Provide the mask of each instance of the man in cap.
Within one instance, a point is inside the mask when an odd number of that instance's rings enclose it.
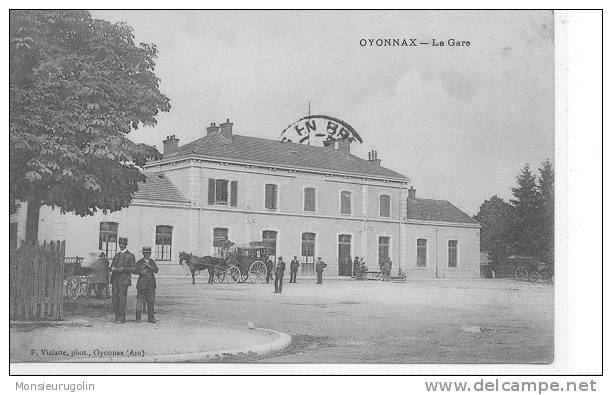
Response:
[[[317,276],[317,280],[316,284],[322,284],[323,273],[323,269],[328,266],[327,265],[322,259],[323,258],[319,257],[318,256],[315,268],[316,270]]]
[[[275,271],[275,279],[274,283],[275,285],[275,289],[274,293],[282,293],[282,285],[284,274],[285,268],[285,264],[282,259],[282,257],[278,257],[278,260]]]
[[[135,256],[127,250],[128,238],[120,237],[118,241],[120,251],[115,254],[110,268],[111,272],[112,296],[113,309],[115,314],[115,323],[121,323],[125,322],[125,314],[127,299],[127,291],[129,286],[131,286],[131,274],[135,269]]]
[[[140,321],[141,318],[143,305],[146,303],[146,307],[149,323],[155,323],[154,314],[154,307],[156,284],[155,275],[153,275],[159,271],[154,260],[150,258],[151,254],[151,247],[142,247],[143,258],[136,262],[136,266],[135,273],[139,275],[136,286],[137,290],[136,321]]]
[[[294,256],[292,261],[290,263],[290,283],[294,283],[298,282],[296,280],[298,269],[300,266],[297,256]]]

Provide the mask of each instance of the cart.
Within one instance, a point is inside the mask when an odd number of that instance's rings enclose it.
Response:
[[[248,281],[252,283],[262,283],[266,281],[267,271],[265,261],[272,252],[270,248],[266,247],[263,242],[252,242],[247,245],[233,246],[227,250],[226,267],[219,267],[219,277],[222,282],[224,280],[229,283],[243,283]]]

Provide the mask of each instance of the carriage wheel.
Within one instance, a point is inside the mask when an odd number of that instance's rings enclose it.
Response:
[[[533,272],[529,273],[529,281],[532,282],[538,282],[540,278],[541,277],[539,272],[535,271],[531,271]]]
[[[72,300],[76,300],[79,296],[78,292],[78,281],[76,278],[72,277],[65,281],[65,292],[67,297]]]
[[[267,269],[264,263],[260,261],[256,261],[251,264],[248,272],[248,276],[252,282],[257,283],[262,283],[265,281],[267,274]]]
[[[86,277],[80,277],[78,280],[78,296],[86,295],[87,294],[88,286],[88,278]]]
[[[521,281],[527,281],[529,274],[527,270],[524,266],[520,266],[516,268],[514,274],[516,280]]]
[[[240,270],[237,266],[233,265],[231,265],[227,270],[225,273],[225,279],[226,277],[228,283],[236,283],[241,281],[241,274]]]

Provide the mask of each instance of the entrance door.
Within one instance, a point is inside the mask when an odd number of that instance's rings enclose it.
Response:
[[[277,253],[276,249],[277,233],[278,232],[269,230],[264,230],[262,233],[262,240],[266,248],[270,255],[269,255],[274,264],[276,264],[276,257]]]
[[[351,235],[339,235],[338,246],[338,275],[343,276],[350,276],[351,274],[352,263],[351,262]]]

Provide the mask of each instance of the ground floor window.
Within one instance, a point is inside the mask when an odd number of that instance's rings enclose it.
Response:
[[[99,250],[104,252],[108,259],[112,259],[117,251],[117,243],[118,223],[114,222],[100,222],[99,239]]]
[[[390,237],[384,236],[380,236],[378,239],[378,265],[381,266],[385,261],[385,260],[389,258],[390,242]]]
[[[227,228],[213,228],[213,248],[214,254],[220,256],[222,247],[224,247],[225,243],[228,239],[228,234],[229,232]]]
[[[420,267],[426,267],[427,265],[427,240],[425,239],[418,239],[417,242],[417,266]]]
[[[262,240],[264,244],[264,245],[269,253],[272,260],[275,261],[276,259],[276,249],[277,233],[276,231],[268,230],[264,230],[262,233]]]
[[[352,272],[351,244],[352,240],[352,236],[347,234],[339,235],[338,242],[338,275],[343,276],[351,276]]]
[[[155,249],[156,254],[154,259],[161,261],[170,261],[172,252],[172,226],[160,225],[156,226]]]
[[[451,267],[457,267],[457,257],[458,241],[454,240],[449,240],[448,243],[448,266]]]
[[[314,273],[314,265],[315,245],[315,241],[316,235],[313,233],[306,232],[302,234],[302,244],[301,253],[302,257],[301,261],[302,271],[303,274],[307,274]]]

